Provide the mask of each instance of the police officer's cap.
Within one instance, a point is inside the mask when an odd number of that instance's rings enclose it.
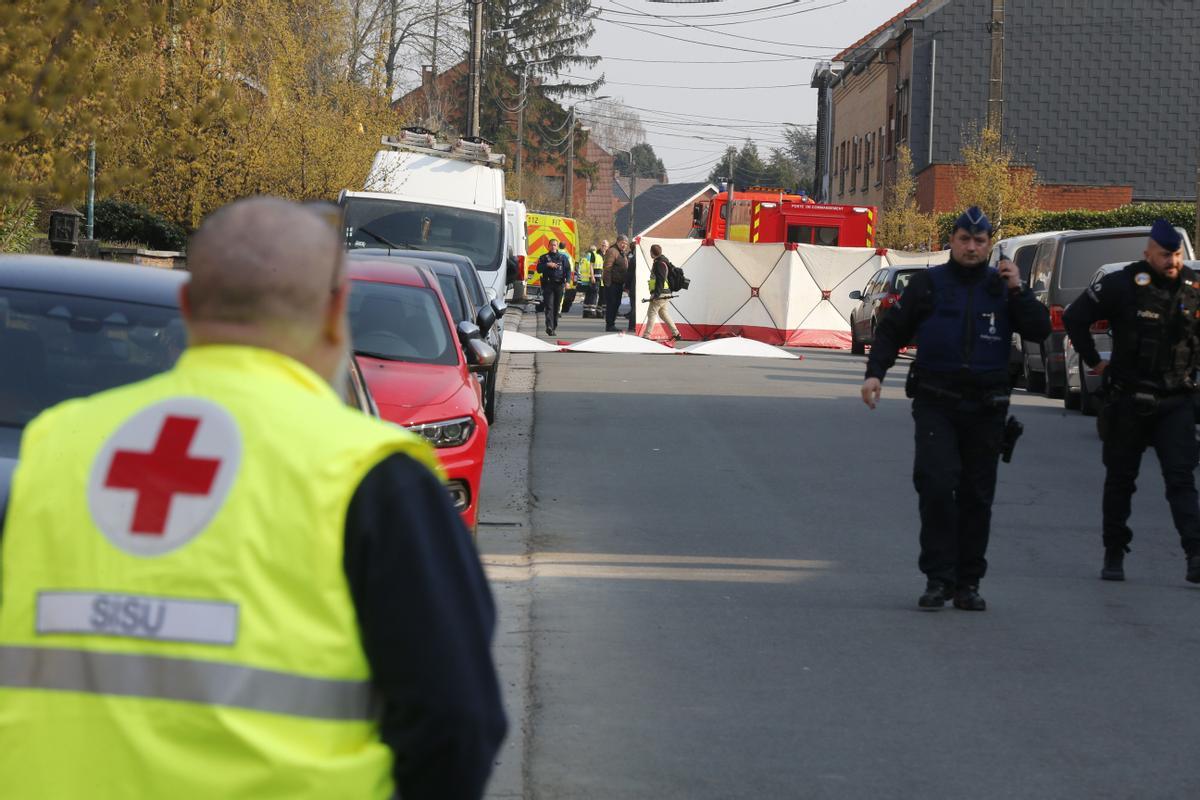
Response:
[[[955,222],[954,229],[962,229],[973,235],[984,233],[990,235],[993,229],[989,219],[978,206],[970,206]]]
[[[1166,250],[1171,252],[1175,252],[1181,248],[1183,239],[1180,233],[1167,220],[1160,218],[1153,223],[1150,235],[1150,238]]]

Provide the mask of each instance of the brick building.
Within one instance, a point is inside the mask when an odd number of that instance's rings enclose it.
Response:
[[[1038,202],[1045,209],[1087,208],[1108,209],[1134,201],[1194,201],[1198,142],[1191,121],[1198,107],[1193,68],[1200,55],[1200,4],[1193,0],[1157,0],[1152,9],[1123,0],[919,0],[813,71],[812,84],[819,94],[817,184],[825,201],[852,203],[872,203],[894,179],[896,148],[905,143],[911,149],[921,209],[940,211],[953,209],[963,130],[969,125],[983,126],[988,114],[993,31],[999,32],[1003,66],[1000,73],[1003,138],[1022,164],[1036,171],[1041,184]],[[1002,10],[1002,25],[992,25],[994,5]]]

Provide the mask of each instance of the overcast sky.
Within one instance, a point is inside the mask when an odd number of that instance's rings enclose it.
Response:
[[[599,16],[588,52],[603,59],[592,69],[581,69],[575,74],[588,77],[603,74],[607,82],[597,94],[611,96],[638,110],[647,129],[647,140],[665,163],[672,183],[703,180],[727,145],[739,145],[748,135],[757,141],[763,155],[782,143],[782,123],[815,125],[817,92],[809,87],[814,65],[835,55],[910,4],[912,0],[716,0],[712,2],[650,2],[646,0],[592,0]]]

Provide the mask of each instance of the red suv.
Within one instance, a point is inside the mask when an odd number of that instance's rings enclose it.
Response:
[[[455,326],[436,279],[427,269],[393,260],[363,260],[347,261],[351,288],[349,318],[355,355],[382,418],[425,436],[436,449],[448,477],[447,487],[467,527],[474,533],[477,524],[479,491],[489,427],[484,413],[480,383],[471,372],[489,368],[498,354],[480,338],[479,327],[467,321]]]

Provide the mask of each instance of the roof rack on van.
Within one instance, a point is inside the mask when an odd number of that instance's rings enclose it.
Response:
[[[447,158],[501,168],[505,162],[505,155],[492,152],[493,143],[480,137],[461,137],[454,145],[438,141],[435,133],[425,128],[411,127],[402,130],[399,137],[383,136],[381,142],[384,146],[406,151]]]

